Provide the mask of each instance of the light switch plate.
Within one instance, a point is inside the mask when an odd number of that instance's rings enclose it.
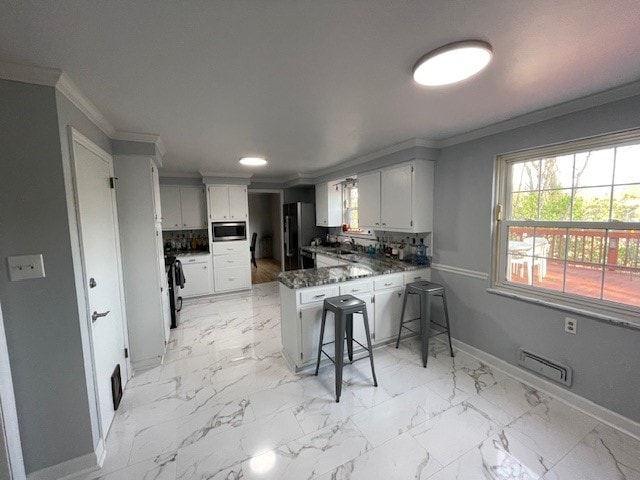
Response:
[[[10,281],[15,281],[45,277],[43,258],[42,254],[37,254],[35,255],[30,255],[12,256],[8,257],[8,262],[10,277]]]

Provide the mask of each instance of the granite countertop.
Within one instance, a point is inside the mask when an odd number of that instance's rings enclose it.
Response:
[[[349,259],[336,253],[334,249],[323,247],[302,247],[303,250],[321,254],[344,260],[348,264],[339,266],[333,266],[284,272],[279,275],[277,280],[287,287],[293,289],[304,288],[382,275],[428,268],[423,265],[418,265],[401,261],[389,259],[385,257],[372,257],[366,254],[358,252],[349,253]]]

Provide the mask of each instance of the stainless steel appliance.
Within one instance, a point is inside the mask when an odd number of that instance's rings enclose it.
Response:
[[[247,240],[246,222],[242,221],[240,222],[212,222],[212,242]]]
[[[315,236],[322,236],[323,231],[321,227],[317,227],[315,220],[315,205],[308,203],[297,202],[283,205],[284,237],[285,265],[285,271],[294,270],[304,268],[300,248],[302,246],[309,245]],[[311,268],[314,266],[308,263],[306,264]]]

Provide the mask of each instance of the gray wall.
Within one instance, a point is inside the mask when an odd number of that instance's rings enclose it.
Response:
[[[522,346],[567,364],[574,369],[573,392],[634,420],[640,421],[640,403],[637,396],[640,391],[640,332],[568,313],[488,293],[488,282],[450,273],[433,271],[433,281],[444,283],[448,287],[452,312],[452,332],[456,338],[515,365],[516,348]],[[491,261],[491,220],[494,158],[497,154],[627,129],[640,127],[640,97],[634,97],[572,114],[442,149],[435,168],[434,254],[436,263],[489,273]],[[578,317],[578,334],[574,335],[564,333],[564,316]]]
[[[78,309],[72,247],[67,210],[67,196],[61,151],[61,128],[58,122],[56,93],[53,88],[0,80],[0,229],[0,300],[3,306],[7,341],[13,372],[13,378],[26,471],[31,472],[89,453],[93,450],[92,421],[87,390],[83,345]],[[6,256],[41,252],[44,256],[46,278],[9,283]],[[70,109],[60,119],[74,117]]]

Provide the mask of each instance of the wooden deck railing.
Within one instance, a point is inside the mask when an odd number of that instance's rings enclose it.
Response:
[[[548,258],[560,259],[583,264],[602,264],[603,260],[609,267],[617,267],[623,270],[640,268],[640,231],[624,231],[597,229],[588,230],[582,229],[563,229],[535,227],[535,237],[545,237],[549,242],[549,251]],[[534,235],[534,229],[529,227],[509,227],[510,240],[521,240]]]

